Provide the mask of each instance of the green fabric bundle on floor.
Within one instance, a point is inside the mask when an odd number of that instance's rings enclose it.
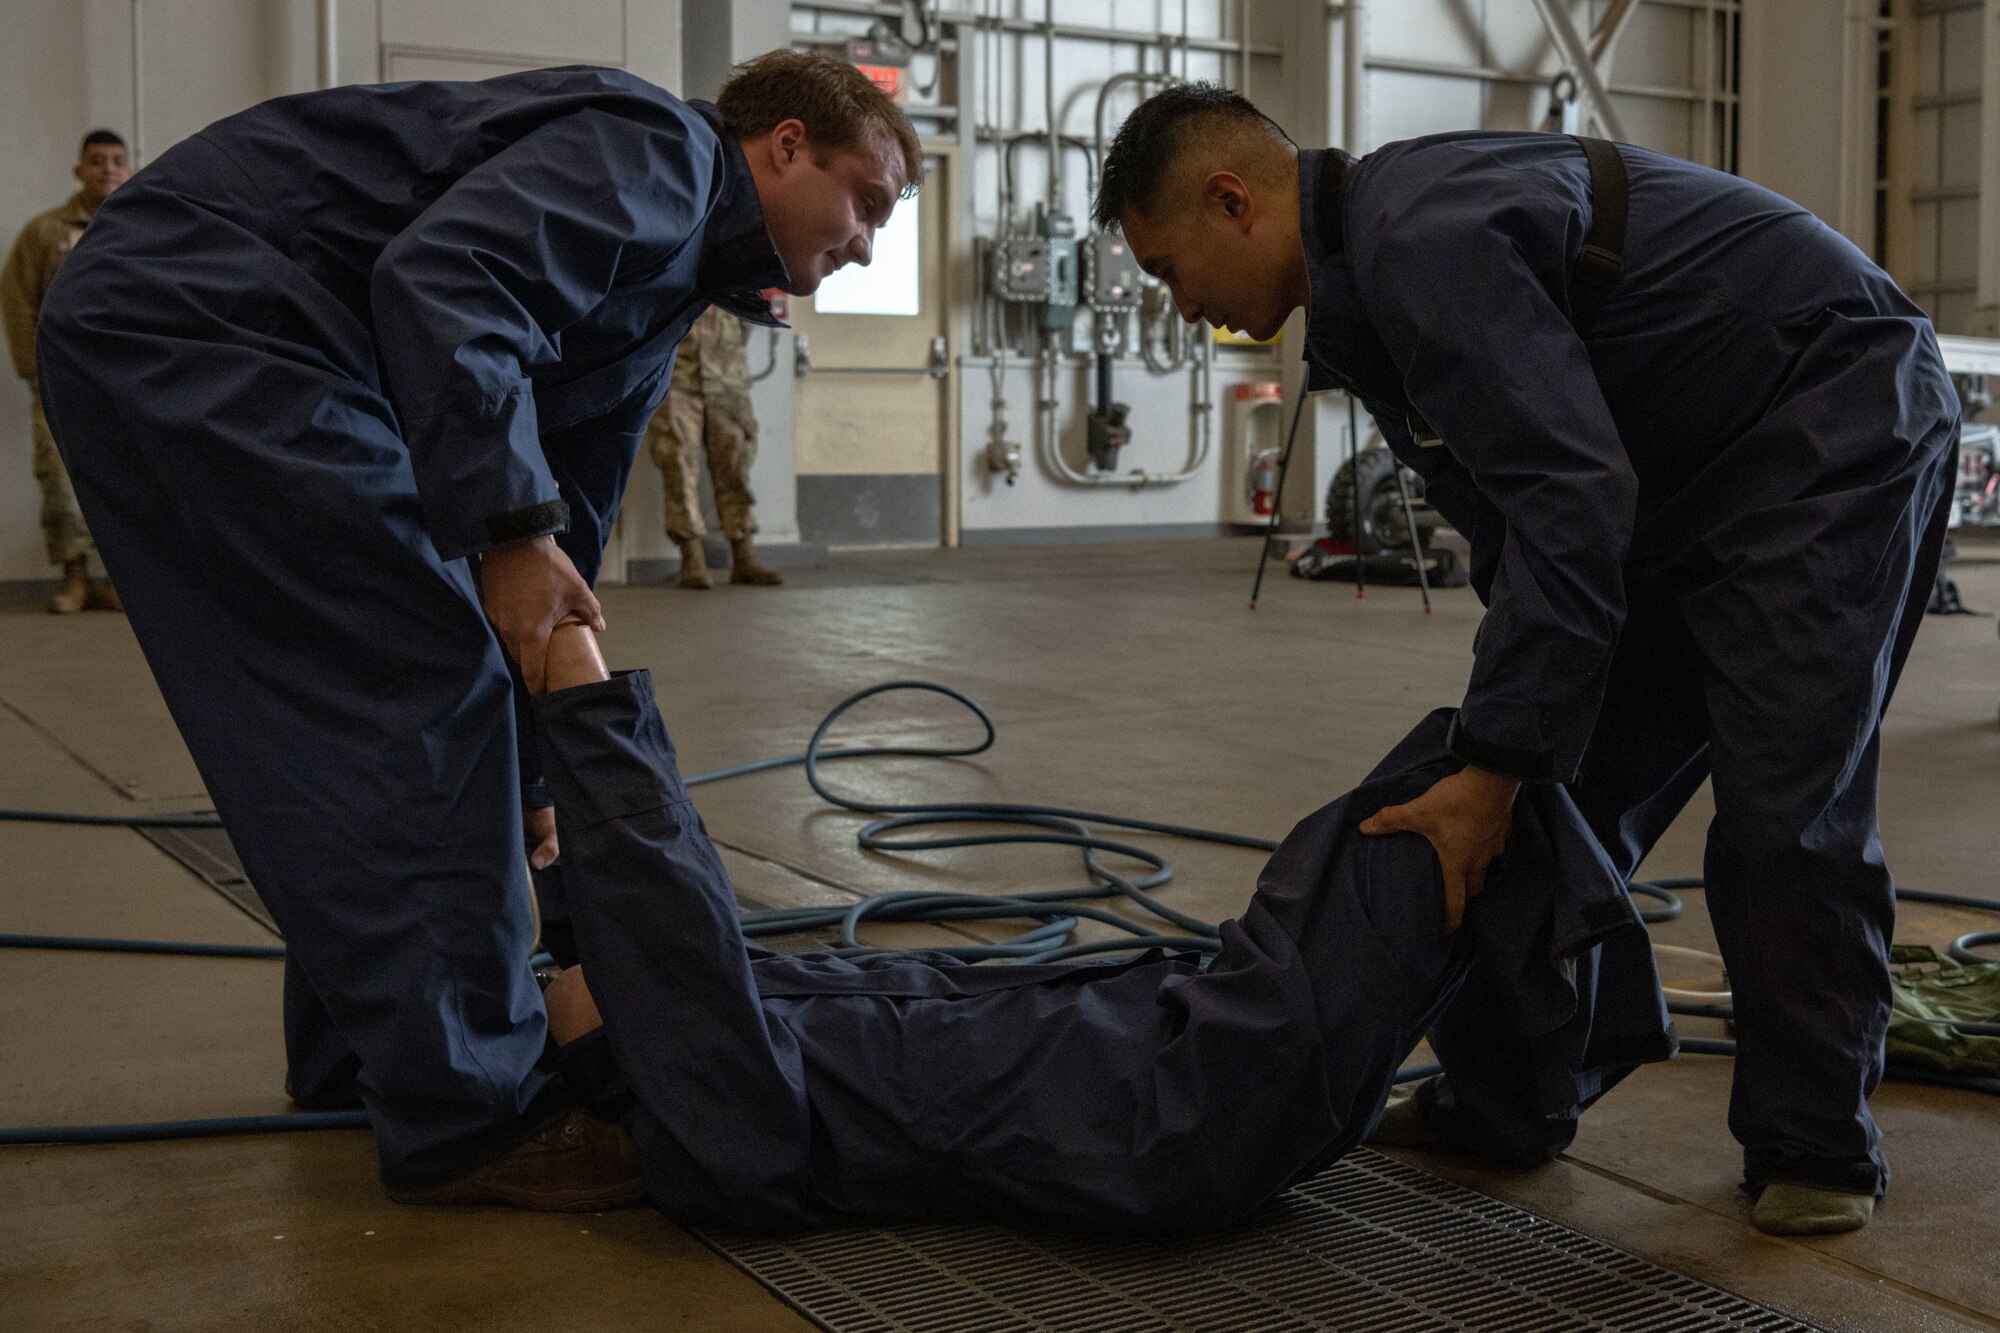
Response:
[[[1954,1025],[2000,1026],[2000,963],[1961,964],[1926,946],[1896,945],[1892,948],[1893,1009],[1887,1037],[1887,1054],[1890,1065],[1965,1076],[2000,1077],[2000,1033],[1970,1033]]]

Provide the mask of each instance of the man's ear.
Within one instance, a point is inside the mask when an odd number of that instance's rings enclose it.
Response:
[[[792,118],[780,122],[769,134],[773,167],[781,171],[787,170],[806,157],[806,129],[802,121]]]
[[[1247,183],[1234,172],[1218,171],[1209,175],[1204,183],[1203,197],[1208,209],[1228,225],[1245,234],[1250,230],[1256,211],[1254,198]]]

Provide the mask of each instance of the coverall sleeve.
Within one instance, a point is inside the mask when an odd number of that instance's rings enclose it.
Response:
[[[1386,181],[1357,181],[1349,232],[1367,238],[1352,252],[1363,305],[1402,372],[1409,402],[1502,520],[1471,678],[1452,736],[1452,750],[1468,763],[1525,780],[1568,781],[1575,776],[1601,704],[1605,672],[1625,615],[1624,567],[1635,520],[1638,484],[1584,347],[1562,303],[1569,265],[1587,220],[1543,180],[1534,185],[1494,180],[1495,168],[1458,149],[1432,148],[1400,161]]]
[[[531,372],[561,361],[563,331],[592,311],[621,278],[658,268],[700,235],[717,174],[716,146],[673,122],[642,122],[584,109],[539,127],[461,178],[381,253],[371,279],[373,322],[411,455],[427,528],[443,559],[455,559],[498,545],[561,531],[569,519],[539,442]]]

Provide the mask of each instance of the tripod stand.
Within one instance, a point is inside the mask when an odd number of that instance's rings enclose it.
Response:
[[[1265,569],[1282,512],[1282,497],[1306,397],[1303,391],[1298,397],[1279,464],[1279,474],[1269,523],[1261,549],[1249,605],[1252,612],[1257,609]],[[1353,488],[1354,573],[1357,598],[1365,597],[1366,585],[1362,539],[1364,531],[1362,489],[1359,483],[1358,413],[1355,397],[1348,395],[1348,466],[1356,484]],[[1404,517],[1425,614],[1432,614],[1427,562],[1406,481],[1400,463],[1392,469]]]

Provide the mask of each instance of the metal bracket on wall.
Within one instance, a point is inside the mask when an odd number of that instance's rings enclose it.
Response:
[[[807,336],[801,332],[795,338],[794,377],[803,378],[810,374],[889,375],[922,375],[941,381],[949,376],[949,345],[946,336],[939,335],[932,338],[926,364],[919,366],[814,366],[810,361]]]

